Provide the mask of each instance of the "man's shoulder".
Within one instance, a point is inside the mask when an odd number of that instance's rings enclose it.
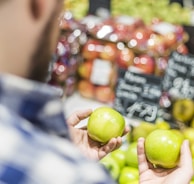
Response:
[[[36,179],[40,183],[45,183],[49,184],[58,183],[56,184],[65,183],[99,183],[97,182],[106,183],[110,183],[109,178],[99,165],[89,160],[83,156],[79,151],[68,139],[64,139],[52,134],[48,134],[35,127],[27,121],[14,115],[15,114],[10,115],[10,112],[0,106],[0,110],[3,110],[4,115],[0,117],[0,163],[0,167],[6,172],[1,176],[0,174],[0,181],[5,181],[16,176],[16,181],[18,178],[18,182],[13,183],[23,183],[19,180],[24,180],[23,184],[24,183],[36,183]],[[15,121],[21,121],[16,123]]]

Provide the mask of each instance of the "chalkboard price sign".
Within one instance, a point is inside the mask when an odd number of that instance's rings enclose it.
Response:
[[[118,84],[116,90],[116,97],[114,103],[114,108],[120,112],[120,113],[129,118],[136,118],[151,122],[154,122],[157,116],[157,114],[159,106],[159,101],[162,93],[161,88],[162,88],[161,83],[162,85],[161,78],[159,77],[136,73],[129,70],[128,69],[125,73],[124,77],[119,79]]]
[[[168,66],[165,73],[163,81],[163,91],[165,91],[169,92],[170,96],[176,98],[187,98],[194,99],[194,55],[189,54],[185,55],[183,55],[177,52],[173,52],[169,58],[168,65]]]
[[[111,4],[111,0],[89,0],[89,7],[88,14],[95,15],[96,15],[103,13],[98,11],[105,10],[110,14]]]

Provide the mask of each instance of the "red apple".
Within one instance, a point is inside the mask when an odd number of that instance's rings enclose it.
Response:
[[[112,43],[108,43],[104,45],[103,49],[100,53],[100,58],[104,60],[107,60],[113,62],[116,60],[117,53],[117,49],[116,44]]]
[[[92,39],[88,40],[87,42],[84,46],[82,52],[83,57],[87,59],[94,59],[98,57],[99,55],[98,47],[99,48],[101,44],[99,41]]]
[[[58,83],[61,83],[65,82],[66,78],[67,78],[68,74],[67,66],[63,63],[59,61],[55,63],[54,62],[52,77],[52,81],[54,81]]]
[[[119,16],[115,18],[114,28],[114,32],[118,37],[119,40],[125,41],[130,38],[131,33],[133,33],[133,30],[134,32],[136,26],[135,25],[136,19],[134,17],[126,16]]]
[[[155,65],[156,63],[155,68],[155,75],[159,76],[163,76],[167,67],[168,63],[168,57],[159,57],[155,59]]]
[[[181,54],[188,54],[189,52],[188,47],[183,43],[182,43],[178,45],[176,49],[176,51],[180,53]]]
[[[95,99],[101,102],[105,103],[112,102],[114,99],[115,93],[114,95],[114,90],[109,86],[99,86],[95,88]]]
[[[130,49],[126,47],[120,50],[118,50],[118,54],[117,59],[116,61],[119,67],[122,68],[127,69],[131,64],[132,66],[135,55],[132,49]]]
[[[92,99],[94,98],[94,88],[93,83],[92,85],[89,81],[85,80],[80,80],[78,84],[78,90],[80,94],[84,97]]]
[[[141,54],[143,55],[139,55],[139,56],[134,58],[134,64],[132,64],[143,72],[141,73],[149,74],[153,74],[155,69],[155,59],[154,61],[153,57],[150,56],[145,54]]]
[[[172,33],[168,33],[164,35],[165,42],[167,46],[167,47],[172,48],[174,48],[176,46],[177,42],[177,38],[175,33],[171,32]]]
[[[91,75],[93,65],[93,61],[89,60],[86,60],[88,61],[84,61],[83,64],[82,62],[78,68],[78,72],[79,76],[85,79],[89,79]]]
[[[147,46],[147,42],[150,37],[152,33],[152,30],[144,26],[144,27],[137,28],[132,35],[132,38],[129,43],[129,47],[133,48],[134,47],[140,50],[146,50]]]
[[[147,43],[147,48],[148,52],[154,55],[164,55],[167,51],[167,46],[165,42],[164,36],[163,36],[159,34],[152,34],[149,39]]]

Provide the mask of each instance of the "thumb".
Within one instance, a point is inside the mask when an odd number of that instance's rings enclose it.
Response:
[[[193,173],[193,168],[192,157],[190,149],[189,142],[188,140],[184,140],[183,145],[182,143],[181,150],[180,161],[179,166],[180,168],[184,168],[188,175],[190,174],[192,177]]]
[[[85,109],[87,110],[83,110],[77,111],[70,116],[67,120],[67,123],[72,126],[73,126],[77,125],[80,121],[89,117],[92,112],[92,109]]]

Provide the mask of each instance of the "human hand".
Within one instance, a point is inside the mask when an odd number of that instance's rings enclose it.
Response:
[[[87,128],[85,127],[81,128],[77,128],[75,127],[80,121],[85,119],[89,117],[92,112],[92,109],[88,109],[86,110],[74,112],[67,120],[67,122],[70,128],[70,131],[71,137],[73,141],[80,149],[86,156],[92,159],[99,160],[105,156],[109,153],[120,147],[122,143],[122,139],[121,137],[113,138],[107,143],[103,145],[99,142],[97,142],[91,139],[88,135]],[[129,128],[126,126],[125,130],[123,135],[124,135],[129,132]]]
[[[193,175],[193,171],[192,160],[191,154],[189,146],[189,141],[187,140],[184,141],[181,147],[180,159],[179,163],[177,167],[172,169],[168,169],[154,168],[152,164],[147,161],[145,153],[144,146],[145,139],[143,138],[139,138],[138,141],[138,145],[137,149],[139,166],[140,179],[139,183],[142,184],[189,184],[190,181]]]

